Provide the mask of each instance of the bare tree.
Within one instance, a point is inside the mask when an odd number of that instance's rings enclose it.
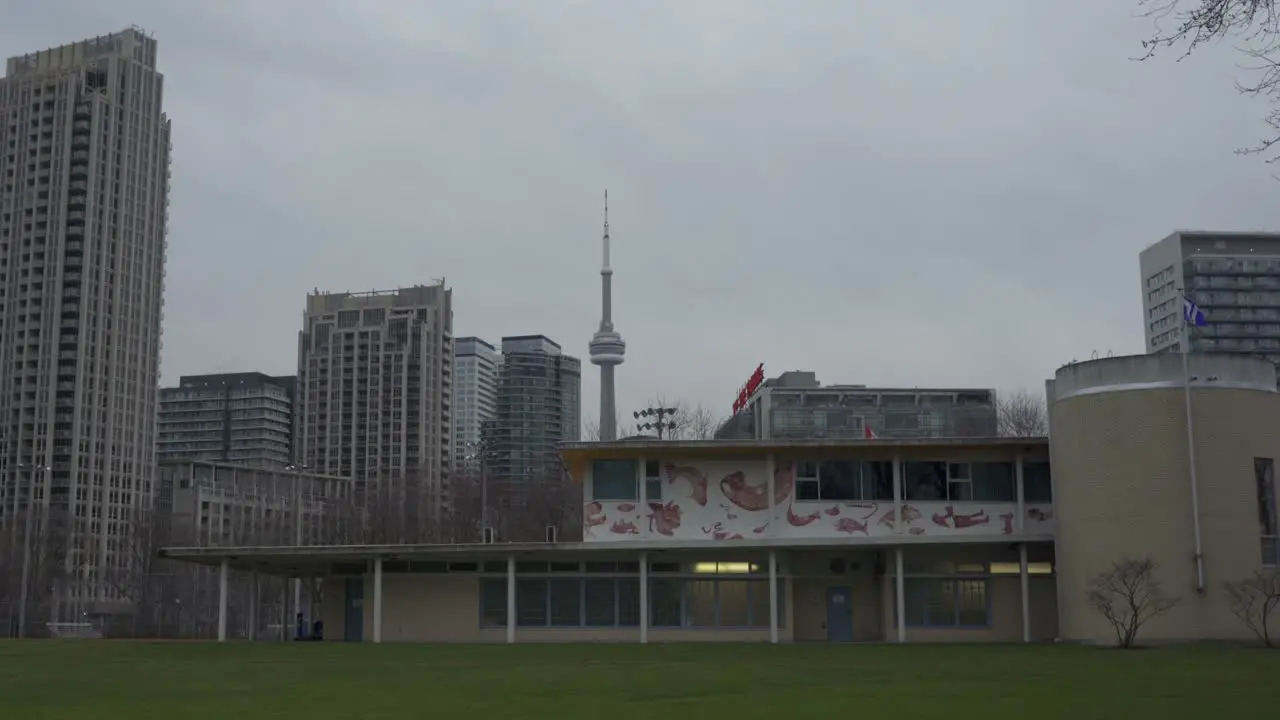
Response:
[[[1269,632],[1270,615],[1280,606],[1280,573],[1274,569],[1265,569],[1255,572],[1250,576],[1240,581],[1224,583],[1231,612],[1238,618],[1268,647],[1275,647]]]
[[[598,420],[588,416],[583,423],[583,429],[582,440],[589,441],[595,442],[600,440],[600,429]],[[620,414],[615,414],[615,425],[617,437],[622,438],[627,436],[633,434],[633,428],[623,424]]]
[[[1181,598],[1167,596],[1155,575],[1156,565],[1150,558],[1125,558],[1112,563],[1111,567],[1090,580],[1087,599],[1091,606],[1111,624],[1115,632],[1118,646],[1124,648],[1134,648],[1140,628],[1154,618],[1170,610],[1180,602]]]
[[[1000,436],[1013,437],[1041,437],[1048,434],[1047,408],[1043,397],[1023,389],[997,396],[996,408],[997,414],[997,431]]]
[[[1138,0],[1138,5],[1156,24],[1155,32],[1142,44],[1145,52],[1140,59],[1149,59],[1162,49],[1181,47],[1180,59],[1187,57],[1203,44],[1230,39],[1239,41],[1238,50],[1248,59],[1249,65],[1245,69],[1253,74],[1253,83],[1236,82],[1237,90],[1246,95],[1260,97],[1273,105],[1264,120],[1270,131],[1257,143],[1236,152],[1268,154],[1266,162],[1271,163],[1280,160],[1280,156],[1272,152],[1280,139],[1280,11],[1277,7],[1277,0]]]

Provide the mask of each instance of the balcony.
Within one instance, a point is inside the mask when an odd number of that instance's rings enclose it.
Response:
[[[90,121],[86,119],[87,120],[74,120],[72,128],[75,133],[88,132],[91,130],[91,125]]]

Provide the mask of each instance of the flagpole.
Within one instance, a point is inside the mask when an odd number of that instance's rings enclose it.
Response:
[[[1180,345],[1183,378],[1190,488],[1194,539],[1194,559],[1196,571],[1196,592],[1205,592],[1205,579],[1199,506],[1194,427],[1192,412],[1191,377],[1189,366],[1189,359],[1191,336],[1191,327],[1198,318],[1199,308],[1186,296],[1184,290],[1184,312],[1182,337]]]

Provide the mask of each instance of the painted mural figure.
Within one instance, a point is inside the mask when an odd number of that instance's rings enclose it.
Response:
[[[991,518],[984,509],[968,514],[955,514],[953,506],[947,505],[942,513],[935,513],[932,517],[933,522],[939,526],[958,529],[963,529],[974,526],[989,523]]]
[[[708,501],[708,480],[705,474],[696,467],[688,466],[677,466],[668,462],[664,468],[669,484],[673,484],[679,480],[685,480],[689,482],[691,491],[690,496],[699,506],[706,506]]]
[[[651,511],[647,516],[649,520],[649,528],[651,532],[656,532],[665,536],[673,536],[676,529],[680,528],[682,512],[680,507],[673,502],[661,503],[652,501],[649,505]]]

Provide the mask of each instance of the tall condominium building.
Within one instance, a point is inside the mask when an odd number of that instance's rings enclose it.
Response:
[[[296,380],[294,376],[275,377],[256,372],[182,376],[178,386],[160,389],[157,452],[160,460],[207,460],[261,466],[287,466],[293,462],[293,402]]]
[[[580,440],[580,420],[581,364],[579,359],[563,354],[560,345],[542,335],[506,337],[502,339],[502,362],[495,420],[491,425],[491,437],[487,440],[492,466],[492,475],[495,479],[517,481],[558,475],[562,468],[557,449],[558,443]]]
[[[1139,258],[1143,298],[1146,352],[1180,351],[1184,325],[1182,291],[1192,298],[1205,314],[1208,325],[1190,330],[1190,349],[1197,352],[1228,352],[1258,355],[1280,365],[1280,233],[1241,232],[1178,231],[1143,250]]]
[[[0,524],[38,522],[43,576],[30,578],[28,608],[69,616],[128,601],[115,577],[132,561],[121,545],[136,519],[150,504],[155,463],[156,409],[170,175],[170,122],[162,109],[163,77],[157,70],[157,42],[135,28],[8,59],[0,88],[0,363]]]
[[[862,385],[821,385],[814,372],[789,371],[766,381],[748,398],[745,406],[716,431],[716,439],[753,439],[766,440],[961,437],[995,437],[998,433],[998,415],[995,391],[990,389],[922,388],[879,388]]]
[[[453,354],[451,290],[442,284],[387,291],[309,294],[299,344],[298,383],[298,455],[305,467],[314,472],[353,478],[357,492],[376,492],[383,501],[399,498],[398,510],[425,523],[439,518],[439,509],[448,502],[453,450]],[[406,506],[409,490],[417,506]]]
[[[477,337],[456,338],[454,345],[454,433],[455,467],[462,469],[471,469],[480,453],[484,423],[494,420],[502,355],[491,344]]]

